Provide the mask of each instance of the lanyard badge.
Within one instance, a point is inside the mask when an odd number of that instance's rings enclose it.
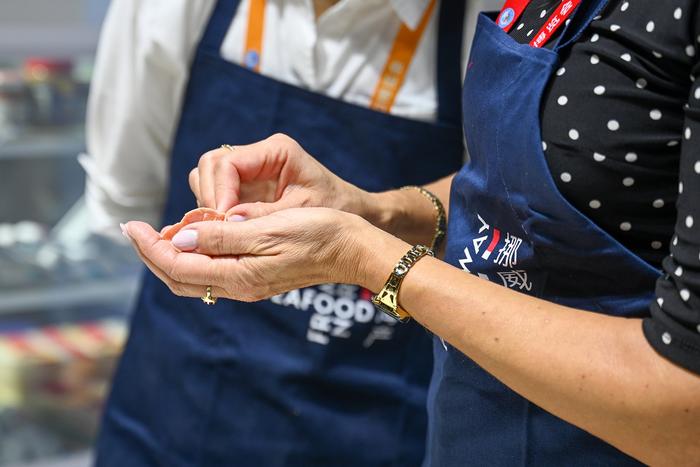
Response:
[[[529,4],[531,0],[507,0],[496,20],[498,26],[502,28],[505,32],[509,32],[517,20],[522,14],[525,9]]]
[[[528,45],[539,48],[545,45],[552,36],[573,13],[582,0],[563,0],[559,6],[535,35]],[[532,0],[507,0],[496,20],[498,26],[502,28],[507,34]]]

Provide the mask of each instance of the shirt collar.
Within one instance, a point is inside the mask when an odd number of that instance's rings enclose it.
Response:
[[[430,1],[431,0],[390,0],[390,2],[397,15],[404,24],[413,30],[417,28],[424,13]],[[455,0],[447,0],[451,2]]]

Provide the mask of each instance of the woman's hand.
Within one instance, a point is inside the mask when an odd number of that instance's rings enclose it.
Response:
[[[279,210],[297,207],[327,207],[360,214],[369,194],[336,176],[312,157],[293,139],[278,133],[258,143],[245,146],[223,147],[208,152],[201,157],[197,168],[192,170],[189,177],[189,184],[201,207],[208,207],[226,213],[230,217],[236,215],[248,218],[260,217]]]
[[[227,218],[239,219],[260,217],[280,210],[299,207],[327,207],[359,215],[378,227],[411,243],[431,243],[435,228],[435,212],[431,202],[415,190],[402,191],[394,190],[381,193],[369,193],[343,180],[328,170],[305,151],[297,142],[285,135],[277,134],[257,143],[233,148],[225,147],[210,151],[201,157],[197,168],[192,170],[189,177],[190,186],[198,201],[199,206],[212,208],[227,214]],[[446,209],[449,204],[449,191],[452,175],[425,186],[443,200]]]
[[[175,236],[171,242],[161,239],[160,235],[147,224],[139,222],[128,222],[126,229],[143,261],[176,295],[201,298],[207,286],[211,285],[213,295],[244,301],[257,301],[293,289],[327,282],[350,283],[366,286],[366,272],[381,266],[386,274],[408,246],[399,240],[381,231],[357,216],[326,208],[304,208],[278,211],[270,215],[242,222],[202,222],[189,225]],[[373,247],[381,247],[388,239],[400,245],[394,258],[386,257],[386,263],[370,258]]]

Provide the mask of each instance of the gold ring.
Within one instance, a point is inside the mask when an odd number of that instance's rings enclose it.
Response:
[[[212,305],[216,304],[217,300],[217,297],[212,296],[212,286],[207,286],[206,293],[206,295],[202,296],[201,299],[204,303],[208,305]]]
[[[220,148],[224,148],[229,150],[230,151],[234,151],[236,147],[228,144],[224,144],[220,146],[222,147]]]

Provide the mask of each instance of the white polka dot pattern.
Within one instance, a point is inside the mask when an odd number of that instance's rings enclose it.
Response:
[[[645,335],[658,351],[662,348],[677,350],[665,356],[687,367],[689,361],[695,361],[693,368],[700,374],[700,354],[677,361],[678,349],[687,337],[663,324],[675,320],[679,327],[686,326],[699,338],[691,344],[700,349],[700,223],[696,222],[700,212],[700,147],[695,136],[700,130],[700,80],[694,81],[700,74],[700,10],[693,0],[610,0],[602,13],[567,53],[563,54],[543,97],[541,127],[543,152],[560,192],[570,202],[629,249],[667,273],[657,281],[654,309],[666,317],[662,322],[650,317],[644,324]],[[560,4],[560,0],[544,0],[523,14],[514,37],[521,42],[529,42],[525,33],[538,30],[551,12]]]

